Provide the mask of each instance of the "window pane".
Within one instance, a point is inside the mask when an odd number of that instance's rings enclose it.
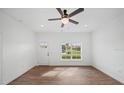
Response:
[[[65,45],[62,45],[62,53],[65,53],[66,52],[66,48]]]
[[[72,54],[81,54],[81,50],[80,45],[72,45]]]
[[[71,59],[71,56],[63,55],[62,54],[62,59]]]
[[[79,56],[72,56],[72,59],[81,59],[81,58],[80,54]]]

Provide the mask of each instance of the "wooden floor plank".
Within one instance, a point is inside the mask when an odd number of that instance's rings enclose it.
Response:
[[[53,66],[55,67],[45,66],[37,66],[33,68],[26,73],[21,76],[8,84],[11,85],[120,85],[122,84],[118,81],[112,78],[98,70],[93,67],[89,66],[83,67],[57,67]]]

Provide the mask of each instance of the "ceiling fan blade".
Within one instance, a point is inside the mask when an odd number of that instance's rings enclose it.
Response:
[[[76,10],[70,14],[69,13],[69,17],[71,17],[85,10],[83,9],[85,8],[80,8]]]
[[[50,21],[61,20],[61,18],[51,18],[53,19],[48,19],[48,21]]]
[[[64,24],[62,22],[61,27],[64,27]]]
[[[76,24],[78,24],[80,23],[71,19],[69,19],[69,22]]]
[[[61,9],[62,8],[56,8],[59,13],[60,13],[61,17],[63,17],[63,13]]]

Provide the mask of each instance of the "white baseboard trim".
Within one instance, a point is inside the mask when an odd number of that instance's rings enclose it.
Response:
[[[30,67],[20,74],[11,80],[9,81],[5,81],[4,80],[3,85],[7,85],[8,84],[14,80],[18,78],[27,72],[34,67],[36,66],[32,66]]]
[[[123,79],[116,77],[118,76],[113,75],[107,71],[106,71],[99,67],[95,65],[92,65],[93,67],[97,69],[111,77],[120,82],[123,84],[124,84],[124,79],[122,78]]]

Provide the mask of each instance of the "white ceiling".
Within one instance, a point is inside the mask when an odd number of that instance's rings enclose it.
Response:
[[[96,29],[101,27],[102,25],[107,23],[117,18],[122,14],[124,14],[124,9],[114,8],[85,8],[85,11],[81,13],[76,15],[73,17],[71,18],[79,22],[78,26],[71,23],[67,24],[64,28],[61,28],[61,21],[48,21],[49,18],[53,18],[60,17],[60,15],[55,8],[7,8],[9,9],[5,8],[7,9],[0,9],[3,12],[9,16],[15,19],[15,20],[20,22],[29,28],[34,31],[42,32],[53,32],[68,31],[77,32],[94,31]],[[68,12],[69,13],[77,9],[74,8],[67,8]],[[44,25],[44,27],[41,27],[41,25]],[[85,27],[85,25],[88,25],[88,27]]]

